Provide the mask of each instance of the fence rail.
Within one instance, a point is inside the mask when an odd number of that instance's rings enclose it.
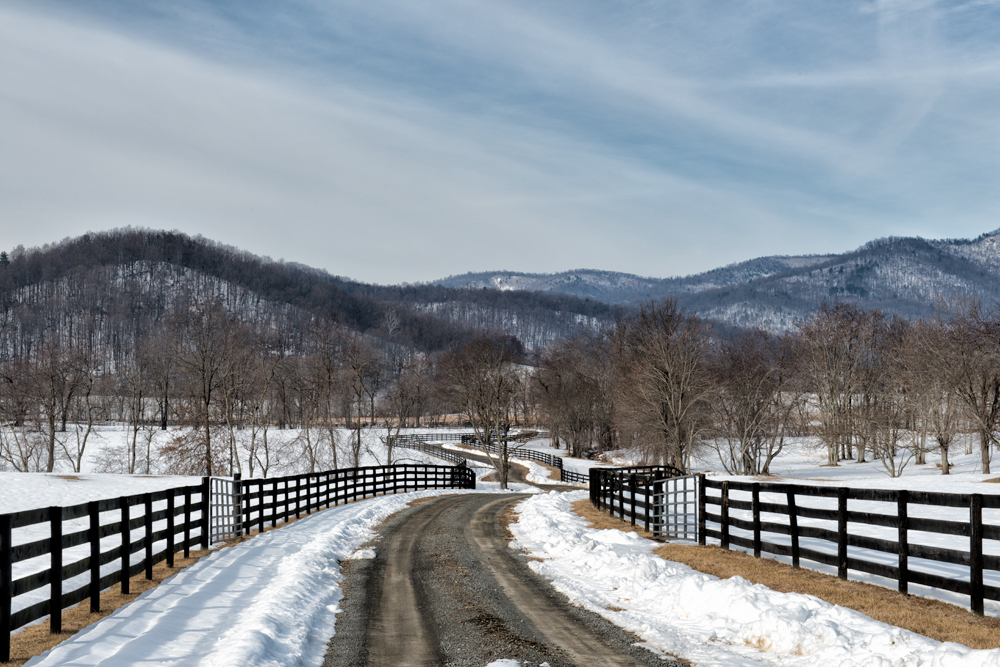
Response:
[[[810,487],[800,485],[703,480],[699,500],[701,506],[699,540],[703,545],[707,538],[716,538],[724,549],[734,545],[749,549],[759,558],[762,552],[790,557],[795,568],[803,559],[835,567],[840,578],[846,580],[850,569],[897,581],[899,591],[907,593],[910,582],[969,596],[971,610],[978,615],[984,614],[984,599],[1000,601],[1000,585],[986,585],[983,573],[994,571],[994,581],[1000,581],[1000,556],[984,553],[984,540],[1000,541],[1000,525],[983,523],[983,509],[1000,509],[1000,496],[836,487]],[[916,531],[968,539],[968,549],[932,546],[911,541]],[[956,519],[964,515],[968,520],[950,520],[910,516],[912,507],[957,508]],[[934,566],[914,570],[911,558],[961,568],[968,574],[954,577],[923,571]],[[859,511],[848,503],[876,502],[889,512]],[[883,527],[882,537],[858,534],[857,526]],[[802,504],[804,498],[826,499],[827,508],[814,501]],[[743,498],[733,498],[733,491],[742,492]],[[733,529],[743,531],[746,535],[733,534]],[[719,527],[708,528],[707,521]]]
[[[10,633],[49,615],[51,632],[61,632],[63,610],[90,598],[91,611],[100,611],[100,592],[120,583],[123,595],[129,593],[129,578],[144,572],[147,579],[153,579],[153,566],[164,561],[172,568],[176,552],[189,558],[191,547],[209,548],[211,542],[241,536],[270,522],[271,526],[322,508],[377,495],[429,488],[475,488],[475,473],[464,466],[401,465],[345,469],[268,479],[238,479],[203,478],[201,484],[86,503],[69,507],[52,507],[0,514],[0,662],[10,661]],[[32,593],[49,586],[47,599]],[[30,563],[34,559],[47,557],[48,563]],[[15,566],[25,572],[14,578]],[[19,597],[22,607],[14,610]]]

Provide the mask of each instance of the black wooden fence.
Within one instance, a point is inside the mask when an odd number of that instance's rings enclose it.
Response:
[[[165,561],[172,568],[175,554],[181,551],[187,559],[193,546],[210,547],[211,503],[223,503],[213,497],[210,478],[205,477],[201,484],[63,507],[42,508],[0,515],[0,662],[9,661],[11,632],[49,615],[51,632],[61,632],[61,611],[90,598],[91,611],[100,611],[100,592],[120,583],[122,593],[129,593],[129,578],[144,572],[147,579],[153,579],[153,565]],[[431,488],[475,488],[475,474],[465,466],[400,465],[346,469],[268,479],[235,480],[231,483],[233,508],[228,514],[238,535],[323,508],[376,495]],[[48,556],[48,566],[13,579],[13,565]],[[12,612],[16,599],[49,585],[49,597]],[[48,537],[14,544],[16,535],[29,535],[33,526],[42,526]]]
[[[460,465],[466,465],[466,459],[453,450],[447,450],[429,442],[456,441],[461,441],[461,434],[445,433],[443,434],[406,434],[398,436],[394,442],[394,446],[402,448],[425,452]]]
[[[1000,581],[1000,556],[984,552],[984,540],[1000,541],[1000,512],[995,512],[993,520],[984,522],[983,510],[1000,510],[1000,495],[946,493],[711,480],[697,474],[697,539],[704,546],[711,537],[724,548],[741,547],[760,557],[764,552],[789,558],[796,569],[804,559],[836,568],[839,578],[847,580],[849,569],[897,581],[898,589],[905,594],[913,583],[969,596],[971,611],[982,616],[985,600],[1000,601],[1000,586],[987,583],[984,575],[990,572],[992,581]],[[664,526],[663,485],[681,471],[657,467],[591,468],[590,495],[593,505],[656,532]],[[953,549],[917,543],[927,540],[927,534],[957,537]],[[922,517],[920,507],[959,509],[951,519]],[[858,526],[885,528],[881,537],[859,534]],[[848,503],[875,502],[882,511],[862,511]]]
[[[699,498],[699,542],[704,545],[707,537],[718,539],[724,549],[734,545],[749,549],[758,557],[764,552],[791,557],[793,567],[798,567],[802,559],[836,567],[840,579],[847,579],[849,569],[895,580],[901,592],[907,593],[910,582],[969,596],[972,611],[981,616],[984,611],[984,599],[1000,600],[1000,586],[984,585],[984,571],[1000,572],[1000,556],[984,554],[983,539],[1000,540],[1000,525],[983,523],[983,509],[1000,509],[1000,496],[836,487],[817,487],[789,484],[755,483],[703,479]],[[911,539],[915,531],[968,539],[965,550],[956,538],[956,548],[944,548],[915,543]],[[960,508],[968,520],[946,520],[911,516],[911,508],[921,507]],[[949,577],[912,568],[911,559],[957,566],[968,574]],[[889,528],[895,539],[884,539],[852,532],[851,524]],[[885,513],[851,510],[849,501],[876,501],[889,511]],[[801,519],[826,521],[837,528],[801,524]],[[815,501],[802,501],[809,498],[823,498],[830,507],[822,507]],[[851,553],[851,548],[870,550],[869,554]],[[732,534],[732,528],[747,532],[746,536]],[[804,537],[811,542],[812,548],[799,544]],[[742,499],[732,497],[732,491],[744,492]],[[718,529],[707,527],[706,522],[717,523]],[[734,509],[744,516],[733,516]],[[709,512],[709,505],[719,509]]]
[[[336,470],[276,478],[240,480],[236,483],[235,499],[236,515],[241,518],[236,528],[237,534],[249,534],[255,527],[262,532],[266,525],[275,526],[280,522],[288,522],[292,516],[298,518],[323,508],[375,496],[425,489],[456,488],[461,489],[476,489],[475,472],[463,465],[447,466],[412,464],[398,464],[391,466],[376,466]]]
[[[61,611],[90,598],[90,611],[100,611],[100,591],[120,582],[123,593],[129,593],[129,577],[143,572],[151,580],[153,566],[165,560],[172,567],[175,553],[182,551],[187,558],[193,545],[208,547],[204,518],[207,514],[207,483],[86,503],[69,507],[50,507],[0,515],[0,661],[10,660],[10,632],[49,615],[52,633],[61,632]],[[13,565],[49,555],[50,567],[13,579]],[[19,544],[13,544],[14,532],[40,525],[47,526],[49,537]],[[12,604],[15,599],[49,585],[49,597],[12,613]],[[85,580],[68,591],[63,585],[77,577]],[[101,567],[115,564],[113,571],[102,576]],[[132,554],[142,553],[141,561],[132,563]],[[117,538],[113,547],[101,541]],[[158,529],[153,524],[165,522],[165,526]],[[86,529],[77,527],[86,519]],[[135,531],[142,529],[141,535],[136,539]]]

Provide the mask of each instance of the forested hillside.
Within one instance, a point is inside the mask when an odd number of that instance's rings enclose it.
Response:
[[[272,261],[214,242],[177,233],[129,229],[83,236],[34,250],[14,249],[0,271],[0,354],[12,359],[26,352],[34,342],[48,336],[86,339],[88,345],[128,348],[131,339],[157,329],[176,300],[219,300],[232,315],[272,327],[280,320],[282,330],[294,341],[296,330],[313,318],[328,319],[358,332],[380,337],[391,334],[393,342],[426,352],[448,349],[470,339],[478,329],[502,330],[519,338],[529,348],[539,348],[549,341],[614,317],[610,306],[566,296],[528,293],[501,294],[475,289],[450,289],[431,285],[383,286],[362,284],[301,265]]]

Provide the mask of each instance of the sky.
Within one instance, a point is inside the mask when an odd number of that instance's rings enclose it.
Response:
[[[1000,226],[1000,0],[819,2],[679,0],[160,0],[5,0],[0,6],[0,249],[38,246],[89,232],[129,226],[184,231],[259,254],[374,283],[422,282],[470,271],[549,272],[589,267],[663,278],[691,274],[759,256],[844,252],[880,237],[971,238]]]

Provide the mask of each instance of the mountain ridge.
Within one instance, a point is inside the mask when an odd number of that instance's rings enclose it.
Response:
[[[930,314],[935,300],[965,294],[987,301],[1000,301],[1000,229],[970,239],[927,240],[920,237],[890,237],[875,239],[852,251],[838,254],[766,256],[731,264],[701,273],[676,278],[648,278],[620,272],[583,269],[551,274],[533,274],[504,271],[471,273],[442,279],[437,283],[453,287],[540,291],[562,293],[625,307],[635,306],[647,301],[674,298],[691,312],[731,326],[787,330],[803,320],[824,301],[847,301],[912,318]]]

